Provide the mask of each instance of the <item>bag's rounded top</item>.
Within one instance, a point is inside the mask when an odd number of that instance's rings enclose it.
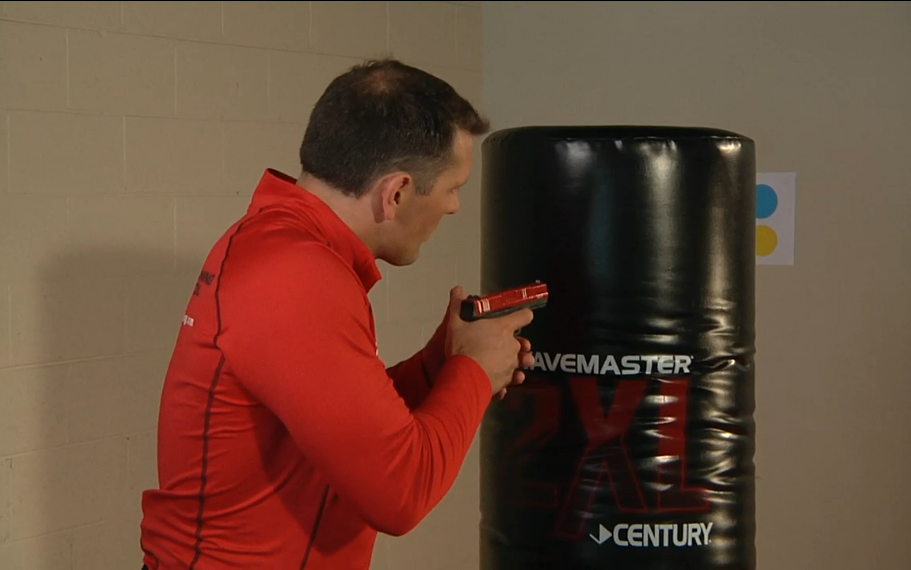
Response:
[[[737,140],[752,143],[752,139],[732,131],[708,127],[665,126],[655,125],[541,125],[539,126],[525,126],[502,129],[492,133],[485,139],[485,143],[495,143],[507,140],[524,140],[537,138],[571,140],[634,140],[657,139],[679,140],[692,139],[708,139]]]

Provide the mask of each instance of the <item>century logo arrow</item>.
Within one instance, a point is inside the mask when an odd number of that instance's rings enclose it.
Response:
[[[590,538],[599,545],[603,544],[612,539],[614,545],[622,547],[686,547],[701,546],[709,544],[713,523],[696,523],[689,523],[627,524],[623,523],[615,524],[612,530],[599,523],[597,536],[590,534]]]
[[[588,535],[598,544],[602,544],[612,537],[611,531],[606,528],[602,525],[599,525],[599,534],[596,538],[593,534]]]

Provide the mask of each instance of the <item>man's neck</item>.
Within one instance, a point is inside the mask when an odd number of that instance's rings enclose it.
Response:
[[[374,230],[375,224],[370,204],[365,200],[359,200],[343,193],[309,174],[304,173],[297,179],[296,184],[322,200],[368,247],[375,255],[377,251],[377,237]]]

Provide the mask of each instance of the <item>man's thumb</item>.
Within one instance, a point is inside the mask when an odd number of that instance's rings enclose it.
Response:
[[[449,314],[460,314],[461,301],[468,297],[463,286],[455,286],[450,291]]]
[[[453,302],[460,302],[468,296],[463,286],[459,285],[452,288],[450,292],[450,300]]]

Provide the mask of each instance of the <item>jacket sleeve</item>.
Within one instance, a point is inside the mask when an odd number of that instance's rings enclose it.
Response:
[[[426,345],[417,353],[410,358],[388,368],[387,372],[391,378],[397,391],[405,401],[409,408],[413,409],[421,404],[433,385],[434,380],[445,362],[445,337],[447,325],[445,320],[437,329]]]
[[[477,363],[464,355],[450,358],[440,368],[432,389],[415,409],[409,409],[377,355],[375,341],[370,331],[367,296],[353,272],[335,253],[322,245],[292,243],[234,255],[221,273],[219,307],[222,326],[217,341],[227,361],[248,391],[280,418],[305,455],[315,464],[336,490],[359,510],[365,521],[379,531],[396,536],[409,532],[438,504],[455,480],[492,396],[489,379]]]

